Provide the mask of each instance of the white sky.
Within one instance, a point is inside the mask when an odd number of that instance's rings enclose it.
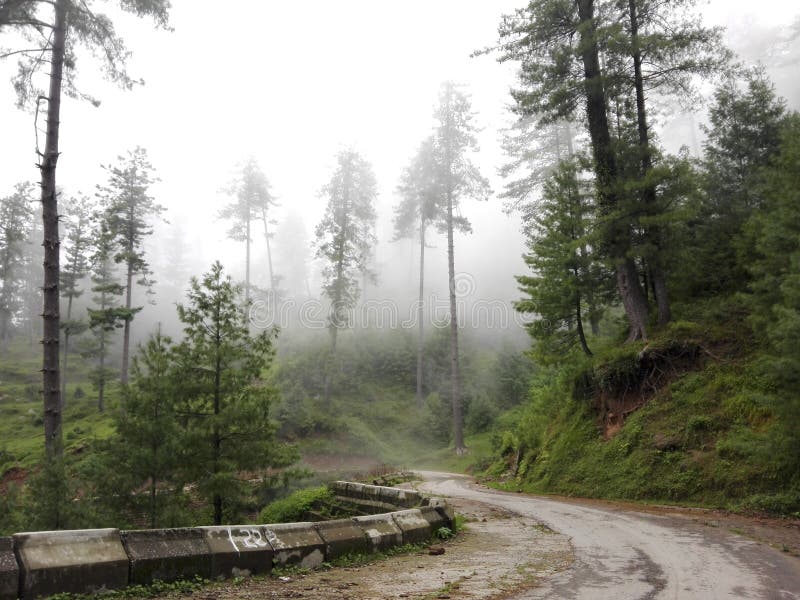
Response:
[[[504,111],[514,66],[497,64],[493,57],[469,58],[470,52],[495,42],[500,15],[522,4],[522,0],[407,0],[401,3],[359,0],[289,2],[272,0],[173,0],[172,33],[152,31],[150,24],[125,15],[116,25],[134,53],[128,72],[148,83],[125,93],[93,76],[88,62],[79,82],[104,103],[98,108],[72,100],[64,101],[58,182],[68,193],[90,192],[105,179],[98,165],[114,162],[116,156],[137,145],[146,147],[162,181],[153,191],[168,208],[168,220],[181,222],[203,269],[218,256],[239,271],[240,248],[224,239],[225,225],[213,219],[224,198],[217,192],[230,178],[236,163],[251,154],[259,161],[284,206],[305,216],[310,234],[324,203],[316,194],[329,175],[335,153],[341,146],[353,146],[372,162],[381,186],[382,238],[387,240],[394,189],[400,172],[431,125],[431,114],[440,82],[448,78],[468,85],[482,127],[480,164],[496,190],[502,189],[495,172],[501,161],[497,131],[508,119]],[[474,221],[475,235],[457,240],[457,269],[484,278],[506,298],[516,298],[514,275],[525,271],[520,256],[524,249],[516,218],[503,216],[499,199],[482,204],[466,203],[463,213]],[[9,193],[16,181],[39,178],[34,166],[32,115],[15,109],[12,87],[6,82],[16,65],[0,64],[0,196]],[[714,0],[706,10],[711,23],[755,26],[789,23],[798,12],[795,2],[779,0]],[[391,268],[411,248],[395,245],[381,249],[378,267]],[[442,242],[430,260],[444,263]],[[400,270],[412,275],[408,256]]]

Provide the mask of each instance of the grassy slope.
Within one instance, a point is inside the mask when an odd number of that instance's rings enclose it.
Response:
[[[677,375],[656,392],[643,407],[630,415],[621,430],[606,440],[597,413],[587,399],[576,399],[564,382],[540,392],[539,409],[529,406],[519,415],[521,426],[506,432],[506,455],[487,471],[503,487],[535,492],[591,497],[688,504],[739,509],[753,509],[789,514],[800,513],[800,482],[785,450],[785,428],[772,393],[770,381],[759,366],[763,357],[729,324],[712,330],[685,323],[674,328],[671,336],[700,343],[706,349],[693,369]],[[594,363],[594,374],[611,359],[600,356]],[[632,357],[640,350],[634,346],[628,351]],[[650,340],[651,348],[664,340]]]

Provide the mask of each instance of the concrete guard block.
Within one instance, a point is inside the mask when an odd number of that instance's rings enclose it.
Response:
[[[314,527],[325,543],[325,552],[326,560],[331,560],[348,554],[359,553],[365,553],[371,549],[364,531],[356,525],[352,519],[339,519],[314,523]]]
[[[13,538],[9,537],[0,537],[0,600],[16,600],[19,594],[20,580],[19,566],[14,553],[13,544]]]
[[[62,592],[83,594],[127,587],[128,581],[128,559],[120,539],[120,532],[116,529],[84,530],[18,533],[13,538],[20,564],[20,594],[22,598],[31,598],[51,595]]]
[[[203,532],[211,554],[211,576],[230,578],[242,571],[246,571],[251,574],[261,574],[271,572],[274,552],[262,528],[258,526],[246,525],[237,526],[219,526],[199,527]]]
[[[389,513],[383,515],[377,515],[354,517],[353,520],[358,527],[364,531],[373,551],[379,551],[404,544],[402,532]]]
[[[403,534],[403,543],[406,544],[426,542],[430,539],[433,533],[430,522],[423,517],[423,512],[419,509],[409,509],[390,513],[395,522],[401,530]]]
[[[432,497],[424,499],[424,505],[435,509],[445,518],[447,522],[446,526],[452,528],[455,521],[455,512],[451,506],[442,498]]]
[[[304,568],[314,568],[320,566],[325,561],[325,544],[311,522],[300,522],[299,523],[269,524],[263,526],[266,537],[274,552],[273,564],[280,566],[298,566]]]
[[[435,535],[438,530],[443,527],[450,527],[451,524],[445,516],[440,511],[433,507],[427,506],[419,509],[422,516],[430,525],[431,529],[431,535]]]
[[[157,579],[166,582],[182,579],[191,579],[197,576],[204,578],[211,578],[211,553],[202,530],[198,528],[178,528],[176,529],[141,530],[125,531],[121,533],[123,543],[130,559],[130,581],[132,585],[147,585]]]

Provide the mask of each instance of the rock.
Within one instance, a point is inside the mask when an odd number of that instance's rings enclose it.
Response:
[[[431,546],[428,550],[428,554],[434,556],[439,555],[443,555],[445,552],[445,548],[441,546]]]
[[[656,433],[653,437],[653,446],[660,451],[673,451],[679,449],[681,445],[681,441],[677,437],[668,435],[661,433]]]

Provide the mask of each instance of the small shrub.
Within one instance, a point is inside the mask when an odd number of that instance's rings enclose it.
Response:
[[[318,487],[299,490],[282,499],[274,501],[262,509],[259,519],[263,523],[284,523],[302,520],[308,512],[333,500],[333,495],[325,485]]]

